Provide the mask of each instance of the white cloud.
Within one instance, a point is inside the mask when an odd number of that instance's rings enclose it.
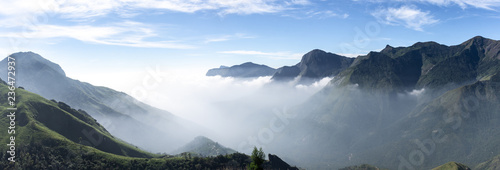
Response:
[[[315,91],[318,91],[327,85],[333,78],[334,77],[326,77],[309,85],[305,85],[301,84],[295,85],[295,88],[301,90],[306,90],[315,89]]]
[[[334,12],[330,10],[320,11],[313,11],[306,12],[306,18],[311,18],[313,17],[322,18],[320,19],[324,18],[337,17],[342,18],[344,19],[348,17],[349,15],[345,13],[343,14],[339,14]]]
[[[101,0],[97,1],[91,0],[17,0],[15,1],[0,1],[0,6],[9,8],[4,8],[0,11],[0,15],[11,16],[32,14],[39,15],[44,13],[49,14],[55,13],[67,18],[87,18],[106,15],[112,12],[116,12],[124,16],[128,16],[125,12],[129,11],[135,16],[134,9],[153,9],[173,11],[189,13],[211,10],[216,11],[219,15],[234,14],[251,14],[274,13],[283,11],[289,9],[294,6],[311,4],[308,0],[274,1],[276,0]]]
[[[417,96],[417,97],[424,93],[425,91],[425,89],[423,88],[418,90],[416,89],[412,90],[414,91],[409,92],[410,95]]]
[[[266,57],[274,59],[301,59],[301,56],[304,55],[300,53],[282,52],[268,52],[256,51],[240,50],[237,50],[233,51],[222,51],[218,53],[227,54],[246,55],[252,55],[257,56]]]
[[[193,48],[193,46],[184,44],[182,42],[167,40],[151,41],[152,37],[156,39],[162,38],[155,34],[156,31],[151,27],[143,25],[133,24],[127,21],[121,24],[107,25],[96,25],[98,19],[109,14],[116,14],[120,17],[130,19],[144,12],[144,9],[153,9],[159,12],[168,11],[173,11],[187,13],[192,13],[202,11],[210,11],[222,16],[229,14],[253,14],[276,13],[291,9],[296,6],[309,4],[309,0],[292,0],[286,1],[264,0],[101,0],[97,1],[91,0],[18,0],[14,1],[0,1],[0,6],[4,7],[0,12],[0,37],[29,38],[71,38],[86,42],[111,45],[138,47],[171,48],[180,49]],[[216,37],[206,37],[205,43],[226,41],[234,39],[252,38],[242,34],[235,34]],[[49,19],[53,21],[51,18],[55,18],[67,21],[65,25],[49,23]]]
[[[146,41],[147,38],[156,36],[153,30],[146,25],[141,23],[129,21],[124,21],[126,22],[117,23],[107,26],[99,26],[81,25],[71,26],[51,25],[47,24],[30,26],[25,32],[12,32],[0,33],[0,37],[33,39],[56,38],[72,38],[84,42],[101,44],[137,47],[164,48],[184,49],[195,48],[192,46],[172,41]]]
[[[424,12],[417,8],[413,6],[402,6],[399,8],[395,8],[381,9],[376,11],[371,14],[377,18],[380,22],[391,25],[402,25],[408,28],[413,29],[419,31],[423,31],[422,26],[433,24],[439,21],[432,16],[429,12]]]
[[[466,8],[469,6],[491,10],[494,10],[494,8],[500,7],[500,0],[420,0],[418,1],[425,2],[441,6],[446,6],[454,4],[458,5],[462,8]]]
[[[236,39],[245,39],[254,38],[254,37],[244,34],[240,33],[236,33],[236,34],[229,35],[215,36],[208,36],[204,42],[204,43],[219,42],[228,41]]]

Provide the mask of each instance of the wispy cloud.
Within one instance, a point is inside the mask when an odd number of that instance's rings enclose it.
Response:
[[[260,51],[242,50],[237,50],[233,51],[222,51],[218,53],[226,54],[245,55],[251,55],[261,57],[266,57],[274,59],[300,59],[303,54],[299,53],[283,52],[264,52]]]
[[[146,25],[141,25],[136,22],[123,21],[118,24],[109,25],[96,24],[99,20],[110,14],[115,14],[125,20],[130,20],[146,11],[154,10],[158,12],[171,11],[183,13],[210,12],[223,16],[230,14],[244,15],[255,14],[276,13],[293,9],[297,6],[310,4],[309,0],[289,0],[285,1],[267,0],[158,0],[61,0],[18,0],[14,1],[0,1],[0,6],[4,7],[0,12],[0,37],[45,38],[71,38],[85,42],[101,44],[137,47],[172,48],[180,49],[193,48],[193,46],[185,44],[176,40],[171,40],[172,37],[166,40],[157,40],[163,38],[155,34],[155,29]],[[233,34],[235,35],[207,36],[205,41],[201,40],[206,43],[227,41],[235,39],[252,38],[243,34]],[[46,22],[52,17],[65,22]]]
[[[325,18],[335,17],[344,18],[344,19],[348,17],[349,15],[346,13],[342,14],[334,12],[330,10],[326,10],[322,11],[311,10],[311,11],[306,12],[306,17],[304,18],[313,18],[313,17],[322,19]]]
[[[402,25],[408,28],[413,29],[419,31],[423,31],[422,27],[426,25],[437,23],[439,20],[436,19],[428,12],[421,11],[421,10],[414,6],[402,6],[399,8],[393,8],[381,9],[376,11],[371,14],[376,17],[379,22],[390,25]]]
[[[481,8],[490,10],[494,10],[496,8],[500,7],[500,1],[498,0],[419,0],[417,1],[425,2],[441,6],[446,6],[454,4],[458,5],[462,8],[466,8],[470,6],[473,7],[477,8]]]
[[[245,34],[239,33],[235,33],[237,34],[227,35],[209,36],[208,35],[204,42],[205,43],[220,42],[233,40],[238,39],[248,39],[253,38],[255,37],[251,36]]]
[[[29,27],[26,32],[8,32],[0,33],[0,37],[15,38],[39,39],[62,38],[70,38],[89,43],[136,47],[161,48],[188,49],[194,47],[192,46],[173,41],[148,41],[145,39],[156,36],[153,30],[146,25],[138,22],[127,21],[125,22],[117,23],[106,26],[100,26],[82,25],[70,26],[52,25],[46,24]]]
[[[200,11],[214,11],[220,15],[233,14],[252,14],[275,13],[290,9],[295,6],[311,4],[308,0],[292,0],[286,1],[264,0],[202,0],[140,0],[101,0],[97,1],[91,0],[68,0],[64,1],[54,0],[18,0],[14,1],[1,1],[0,6],[7,7],[0,11],[0,15],[38,14],[43,13],[56,13],[68,18],[86,18],[106,15],[112,12],[116,12],[125,16],[130,16],[125,12],[129,12],[133,15],[135,15],[134,9],[153,9],[173,11],[188,13],[192,13]]]
[[[464,9],[469,7],[480,8],[490,10],[495,10],[499,8],[500,6],[500,1],[498,0],[397,0],[397,2],[401,2],[405,3],[410,2],[422,3],[426,3],[434,5],[443,6],[457,5]],[[366,0],[364,1],[375,3],[380,3],[395,2],[392,0]],[[352,0],[355,1],[360,1],[358,0]]]

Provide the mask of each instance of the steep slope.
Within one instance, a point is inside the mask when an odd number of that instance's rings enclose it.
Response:
[[[206,157],[231,154],[236,152],[235,150],[225,147],[203,136],[199,136],[195,138],[190,142],[180,148],[175,150],[173,153],[185,153],[183,152],[193,153],[200,156],[205,157]]]
[[[166,152],[171,150],[195,136],[193,132],[196,126],[192,123],[177,117],[166,111],[155,108],[136,100],[127,94],[104,87],[99,87],[83,82],[66,77],[60,66],[45,59],[36,53],[30,52],[19,52],[9,56],[16,58],[16,84],[25,88],[46,98],[64,102],[73,107],[84,110],[109,130],[113,135],[146,149]],[[6,72],[7,60],[5,59],[0,62],[0,72],[1,78],[6,78]],[[170,138],[155,139],[151,139],[158,134],[164,134]]]
[[[465,165],[458,163],[454,162],[450,162],[445,164],[432,169],[433,170],[471,170],[470,168]]]
[[[367,55],[358,57],[350,68],[343,72],[333,80],[339,84],[358,84],[360,88],[367,89],[389,90],[393,92],[402,92],[407,90],[427,88],[432,89],[439,89],[449,85],[456,87],[465,83],[479,80],[499,71],[500,60],[500,41],[496,41],[482,37],[477,36],[461,44],[453,46],[446,46],[433,42],[417,43],[409,47],[401,47],[395,48],[388,46],[380,52],[371,52]]]
[[[326,77],[334,76],[349,67],[354,60],[354,58],[350,58],[331,53],[326,52],[318,49],[316,49],[309,52],[304,55],[299,63],[293,66],[287,66],[279,68],[275,74],[273,75],[272,79],[280,81],[288,81],[292,80],[297,77],[304,82],[309,82],[312,80],[317,80]]]
[[[140,150],[135,147],[125,143],[114,137],[94,119],[84,111],[73,109],[64,103],[60,102],[49,101],[40,96],[21,89],[16,89],[16,101],[17,107],[15,120],[16,122],[15,131],[17,147],[20,148],[25,145],[34,144],[40,144],[55,147],[74,147],[77,143],[93,147],[102,151],[118,155],[137,157],[152,157],[153,155]],[[4,127],[8,127],[10,121],[7,115],[9,114],[7,98],[8,87],[4,84],[0,84],[0,94],[2,94],[0,111],[3,116],[0,123]],[[1,133],[0,140],[5,143],[9,143],[9,134]],[[6,150],[6,144],[1,147]]]
[[[46,99],[38,95],[22,89],[15,89],[17,107],[15,121],[15,163],[7,161],[11,154],[5,151],[11,150],[8,145],[0,145],[0,157],[6,161],[0,161],[0,169],[187,169],[243,169],[250,164],[250,156],[239,153],[234,153],[223,156],[209,157],[205,158],[180,156],[176,157],[167,155],[156,155],[141,150],[116,138],[110,134],[94,119],[84,111],[74,109],[64,103]],[[0,126],[9,127],[10,119],[7,115],[12,111],[7,109],[12,107],[7,104],[7,94],[9,90],[5,82],[0,79],[0,93],[2,97],[0,101],[0,112],[2,116],[0,120]],[[1,143],[10,143],[10,133],[0,133],[0,139]],[[271,164],[270,169],[277,169],[281,168]]]
[[[391,81],[382,82],[368,79],[359,79],[359,87],[368,93],[376,91],[383,91],[382,94],[393,93],[400,94],[415,88],[425,88],[425,92],[419,97],[416,105],[404,113],[409,114],[378,132],[361,140],[355,146],[362,156],[357,160],[374,160],[373,164],[386,166],[397,165],[403,166],[404,160],[408,160],[407,155],[420,147],[416,143],[429,139],[437,133],[446,133],[448,140],[440,142],[432,141],[436,148],[433,152],[425,155],[425,161],[417,164],[404,165],[418,168],[430,168],[448,161],[457,161],[471,165],[475,165],[498,153],[500,139],[489,136],[500,133],[498,127],[500,114],[499,99],[500,83],[499,75],[498,52],[490,53],[493,49],[488,47],[494,46],[498,48],[498,41],[494,41],[480,37],[475,37],[459,45],[448,47],[431,43],[419,43],[406,49],[400,47],[399,51],[412,51],[418,48],[411,56],[423,56],[423,63],[435,63],[428,69],[424,69],[426,64],[422,65],[421,74],[416,83],[414,78],[407,86],[397,77]],[[399,52],[393,54],[402,54],[389,56],[394,61],[410,54]],[[368,59],[355,64],[362,64],[372,60]],[[358,73],[352,73],[350,80],[354,76],[363,75]],[[433,61],[425,60],[430,56],[434,56]],[[375,73],[387,73],[391,71],[375,71]],[[401,159],[393,155],[403,155],[405,159]],[[436,48],[440,50],[424,50]],[[385,116],[394,116],[389,113]],[[374,83],[381,86],[373,86]],[[395,67],[384,67],[393,69]]]
[[[268,154],[268,157],[269,161],[268,161],[263,164],[263,168],[266,169],[275,169],[292,170],[300,170],[296,167],[293,167],[291,166],[276,155],[270,154]]]
[[[481,37],[475,37],[459,45],[451,46],[440,45],[434,42],[417,43],[412,46],[395,48],[388,46],[380,52],[371,52],[365,56],[358,57],[351,66],[337,75],[330,84],[298,108],[289,109],[288,115],[295,115],[289,122],[286,129],[275,137],[273,148],[287,151],[279,154],[294,155],[290,158],[306,168],[321,169],[340,168],[355,164],[367,163],[392,169],[407,165],[409,154],[415,155],[418,150],[424,154],[422,162],[415,162],[415,157],[408,167],[419,169],[429,169],[450,161],[462,162],[468,165],[476,165],[500,153],[499,123],[500,109],[500,78],[500,61],[499,42]],[[448,140],[436,144],[432,153],[421,151],[418,141],[423,142],[440,133],[446,133]]]
[[[235,65],[230,67],[222,66],[219,68],[214,68],[209,70],[206,74],[206,76],[214,76],[218,75],[222,77],[237,77],[246,78],[253,77],[272,76],[276,71],[276,69],[270,67],[265,65],[261,65],[250,62],[249,62],[244,63],[239,65]]]
[[[500,155],[498,155],[491,159],[482,163],[481,163],[474,168],[474,169],[481,170],[495,170],[500,169]]]

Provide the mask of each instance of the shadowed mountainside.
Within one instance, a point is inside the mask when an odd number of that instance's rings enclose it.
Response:
[[[16,59],[16,85],[22,86],[27,90],[34,92],[46,98],[64,102],[77,109],[82,109],[92,116],[114,135],[126,141],[146,149],[166,152],[170,151],[181,144],[186,142],[191,138],[197,135],[196,131],[202,129],[193,123],[180,118],[166,111],[158,109],[141,102],[126,94],[106,87],[93,86],[93,85],[66,77],[65,73],[60,66],[52,62],[33,52],[19,52],[9,56]],[[2,79],[6,79],[7,73],[7,57],[0,62],[0,74]],[[162,138],[164,141],[157,141],[152,138],[158,134],[164,134],[172,137],[168,138]]]

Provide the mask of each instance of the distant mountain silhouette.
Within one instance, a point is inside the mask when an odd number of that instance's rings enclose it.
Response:
[[[216,76],[218,75],[222,77],[239,77],[243,78],[256,77],[269,76],[273,75],[276,71],[276,69],[269,67],[265,65],[261,65],[250,62],[249,62],[244,63],[239,65],[235,65],[230,67],[222,66],[219,68],[210,69],[206,74],[206,76]]]

